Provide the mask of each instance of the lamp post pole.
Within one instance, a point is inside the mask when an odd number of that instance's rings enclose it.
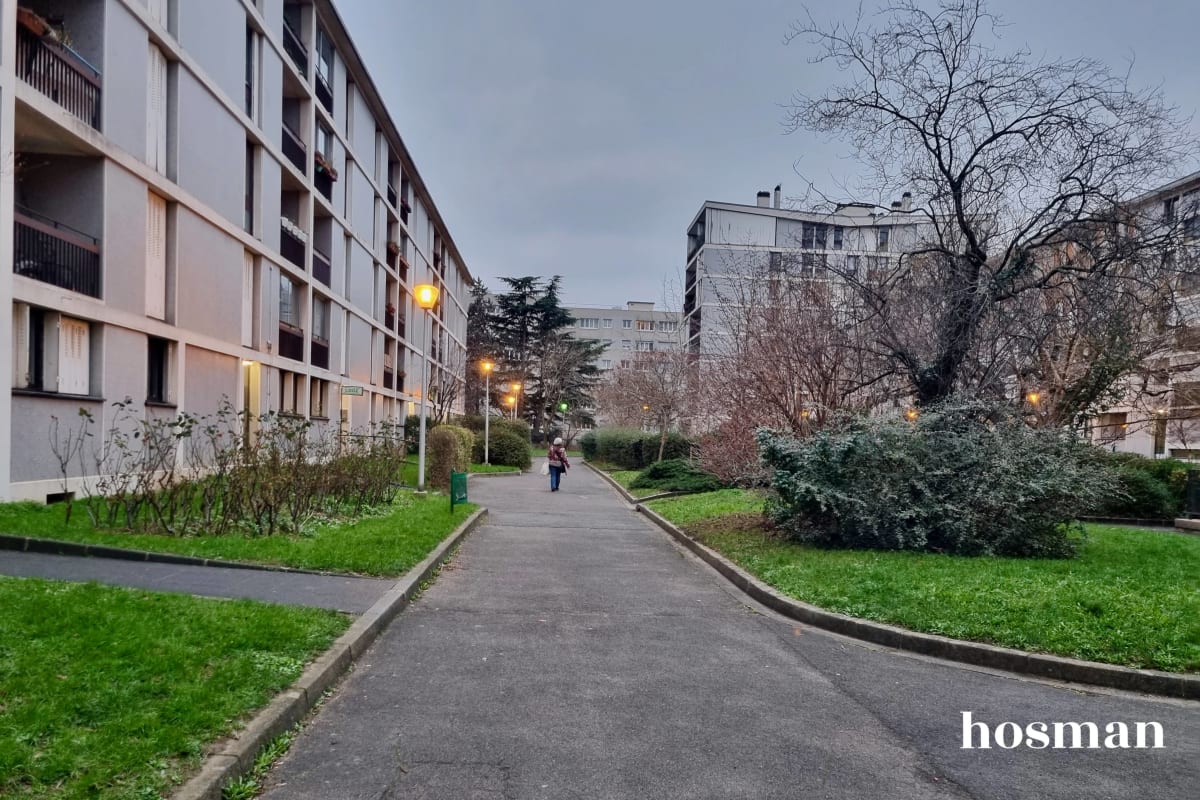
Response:
[[[482,365],[485,375],[485,439],[484,464],[490,464],[489,456],[490,436],[490,373],[494,366],[493,362],[485,361]]]
[[[428,373],[428,343],[429,335],[425,325],[429,316],[428,312],[436,303],[438,292],[437,287],[426,284],[416,286],[415,297],[417,303],[423,311],[422,318],[422,339],[421,358],[422,368],[421,397],[419,427],[418,476],[417,492],[421,494],[425,492],[426,417],[426,405]]]

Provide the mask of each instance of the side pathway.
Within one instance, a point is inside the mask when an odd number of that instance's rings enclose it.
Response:
[[[539,475],[472,484],[472,500],[489,505],[490,518],[465,544],[451,569],[381,637],[267,780],[269,800],[441,798],[1013,798],[1139,797],[1190,798],[1200,773],[1200,718],[1195,704],[1044,684],[866,646],[752,610],[705,566],[680,550],[585,469],[567,474],[562,492],[552,495]],[[962,710],[995,726],[1004,721],[1158,721],[1166,731],[1167,747],[1158,751],[960,749]]]

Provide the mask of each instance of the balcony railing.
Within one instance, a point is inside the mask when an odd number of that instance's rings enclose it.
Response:
[[[98,240],[28,210],[19,208],[14,210],[14,240],[13,267],[14,273],[96,298],[101,298],[101,276],[100,253]]]
[[[386,189],[387,199],[388,203],[393,207],[397,207],[398,199],[397,190],[389,184]]]
[[[68,47],[36,35],[24,25],[18,25],[16,70],[18,77],[77,117],[98,130],[100,126],[101,74]]]
[[[385,368],[383,374],[383,385],[385,389],[391,390],[395,388],[394,383],[394,373],[390,370]]]
[[[328,287],[331,287],[331,264],[329,257],[314,248],[313,255],[313,277]]]
[[[305,267],[305,243],[295,235],[285,226],[281,226],[281,235],[280,252],[284,257],[296,266],[303,270]]]
[[[285,122],[282,127],[282,150],[285,155],[302,174],[305,170],[305,158],[306,152],[304,143],[297,134]]]
[[[385,313],[385,327],[390,331],[395,331],[396,313],[392,310],[387,310]]]
[[[332,201],[332,178],[328,173],[322,170],[317,170],[314,175],[314,184],[318,191],[328,200]]]
[[[324,76],[318,71],[315,84],[315,93],[317,98],[325,109],[331,114],[334,112],[333,103],[333,98],[332,91]]]
[[[282,322],[279,325],[279,355],[291,359],[299,361],[303,361],[304,331]]]
[[[284,50],[296,65],[302,76],[307,76],[308,62],[307,49],[296,32],[292,28],[285,18],[283,29]]]
[[[330,349],[328,340],[318,337],[314,335],[311,342],[310,361],[313,366],[325,369],[329,369],[329,353]]]

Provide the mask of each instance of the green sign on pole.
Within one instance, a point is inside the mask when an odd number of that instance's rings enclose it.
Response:
[[[468,502],[467,479],[467,473],[463,472],[451,472],[450,481],[450,507],[452,512],[455,505]]]

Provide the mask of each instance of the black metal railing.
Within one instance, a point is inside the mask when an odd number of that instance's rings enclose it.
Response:
[[[285,18],[283,29],[283,36],[284,50],[295,64],[302,76],[307,76],[308,62],[308,51],[298,35],[292,28]]]
[[[303,142],[297,134],[285,122],[282,126],[282,150],[285,155],[301,173],[305,173],[306,159],[306,150]]]
[[[280,253],[289,261],[301,269],[305,269],[305,243],[293,234],[287,227],[281,226]]]
[[[322,105],[329,113],[333,114],[333,98],[332,91],[323,75],[318,71],[315,83],[315,93],[317,98]]]
[[[318,191],[328,200],[332,201],[332,178],[325,170],[317,169],[314,175],[314,184]]]
[[[281,322],[279,326],[279,355],[291,359],[299,361],[303,361],[304,335],[303,330]]]
[[[393,208],[397,207],[398,201],[398,197],[397,190],[389,184],[386,189],[387,201]]]
[[[311,342],[310,361],[313,366],[325,369],[329,369],[329,354],[330,350],[328,340],[318,337],[314,335]]]
[[[52,40],[39,37],[23,25],[19,25],[17,33],[17,76],[77,117],[98,130],[100,126],[101,74],[70,49]]]
[[[396,315],[394,311],[389,310],[385,312],[385,326],[390,332],[395,330]]]
[[[329,257],[314,248],[313,255],[313,266],[312,270],[314,278],[326,286],[331,288],[331,263]]]
[[[96,298],[101,298],[101,266],[98,240],[19,206],[14,212],[14,236],[13,269],[14,273]]]

